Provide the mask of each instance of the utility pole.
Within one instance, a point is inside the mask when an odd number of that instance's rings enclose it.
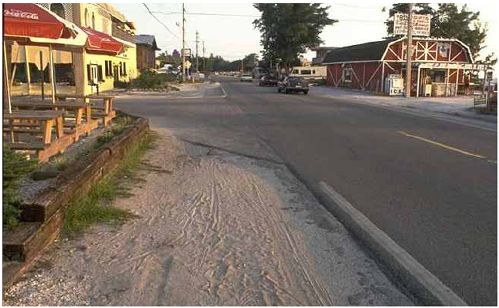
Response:
[[[412,77],[412,24],[413,4],[409,2],[408,8],[409,12],[408,13],[408,23],[407,30],[408,28],[407,37],[407,48],[406,73],[406,97],[410,97],[411,95]]]
[[[182,81],[185,82],[186,78],[185,56],[185,6],[183,2],[182,7]]]
[[[205,60],[205,50],[204,39],[202,42],[202,48],[203,64],[202,62],[203,71],[206,71]]]
[[[241,60],[241,74],[245,73],[244,72],[244,68],[243,63],[244,58],[242,59]]]
[[[196,42],[195,40],[196,46],[196,72],[199,73],[199,62],[198,51],[199,35],[198,31],[196,29]]]

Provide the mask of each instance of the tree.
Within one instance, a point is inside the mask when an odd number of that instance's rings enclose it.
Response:
[[[252,70],[255,66],[255,61],[257,64],[258,60],[258,55],[255,53],[250,53],[252,54],[247,55],[243,58],[243,62],[244,70],[247,71]]]
[[[479,21],[479,12],[470,11],[465,4],[459,9],[455,3],[445,3],[439,4],[436,10],[428,4],[422,3],[416,3],[414,6],[414,13],[419,14],[428,14],[432,15],[431,24],[431,34],[433,37],[452,38],[458,39],[470,47],[471,52],[474,58],[478,56],[480,51],[483,47],[487,34],[487,28]],[[396,12],[408,12],[408,3],[399,3],[393,5],[389,12],[389,17],[385,23],[389,37],[393,37],[393,17]]]
[[[478,56],[480,51],[483,47],[487,34],[487,28],[479,21],[479,12],[475,12],[469,11],[466,5],[462,5],[460,11],[455,4],[449,3],[442,4],[439,4],[437,15],[438,20],[432,35],[439,37],[454,38],[458,39],[470,47],[471,52],[474,57]]]
[[[315,3],[258,3],[253,6],[261,12],[261,17],[253,22],[254,26],[260,30],[261,34],[261,43],[264,49],[263,54],[265,62],[274,62],[279,57],[282,61],[283,67],[288,71],[291,65],[298,61],[298,55],[305,52],[307,48],[319,46],[323,42],[319,36],[325,26],[332,25],[338,21],[328,17],[327,11],[330,7]]]

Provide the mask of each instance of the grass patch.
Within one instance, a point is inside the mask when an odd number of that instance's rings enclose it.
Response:
[[[72,235],[82,231],[96,223],[111,223],[109,224],[121,223],[133,215],[127,211],[114,207],[111,203],[119,196],[126,196],[128,189],[124,180],[131,180],[140,163],[142,157],[145,152],[153,147],[154,141],[157,136],[150,131],[132,147],[124,159],[116,169],[98,182],[93,184],[86,196],[71,201],[66,211],[64,225],[65,234]]]
[[[20,207],[19,187],[19,183],[22,178],[33,171],[38,167],[37,160],[29,160],[24,156],[4,147],[3,150],[3,204],[2,208],[3,212],[3,229],[11,229],[18,225],[19,221],[18,220],[20,214],[19,205]]]

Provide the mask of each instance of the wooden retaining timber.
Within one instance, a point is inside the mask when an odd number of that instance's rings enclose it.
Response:
[[[89,191],[91,185],[118,166],[119,163],[131,146],[141,138],[148,130],[149,125],[147,119],[139,118],[132,125],[124,130],[122,134],[114,138],[97,152],[88,158],[76,162],[63,171],[56,179],[56,184],[40,193],[35,197],[21,206],[21,226],[11,231],[3,231],[3,286],[4,290],[10,286],[28,270],[33,263],[43,252],[59,235],[64,219],[65,208],[71,199],[80,197]]]

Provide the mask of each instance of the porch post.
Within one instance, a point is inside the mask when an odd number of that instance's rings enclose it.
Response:
[[[457,70],[456,80],[455,89],[455,96],[459,95],[458,94],[458,89],[459,73],[459,67]]]
[[[7,101],[7,109],[9,114],[12,113],[10,91],[9,72],[8,74],[9,69],[7,57],[7,49],[5,39],[3,45],[3,50],[4,58],[3,56],[4,63],[3,67],[4,75],[4,97],[6,103]]]
[[[24,45],[25,63],[25,69],[27,81],[27,85],[28,95],[31,95],[31,78],[30,74],[31,74],[30,70],[29,59],[28,46],[26,45]]]
[[[386,62],[382,61],[382,65],[381,78],[381,85],[380,87],[381,93],[384,93],[384,75],[385,63]]]
[[[80,50],[75,51],[72,53],[72,57],[74,77],[75,89],[76,95],[85,95],[85,88],[86,84],[85,77],[86,67],[84,61],[84,51],[82,47]]]
[[[55,74],[54,70],[53,51],[51,43],[49,46],[49,73],[51,81],[51,90],[52,102],[55,103]]]
[[[419,97],[420,85],[420,67],[418,64],[417,77],[417,84],[416,93],[416,97]]]
[[[450,71],[448,67],[447,69],[447,75],[445,81],[446,79],[445,96],[447,97],[449,93],[448,89],[449,85],[449,81],[450,75],[449,77]]]
[[[363,90],[366,90],[365,85],[365,76],[366,64],[364,61],[363,67],[363,71],[362,86]]]

